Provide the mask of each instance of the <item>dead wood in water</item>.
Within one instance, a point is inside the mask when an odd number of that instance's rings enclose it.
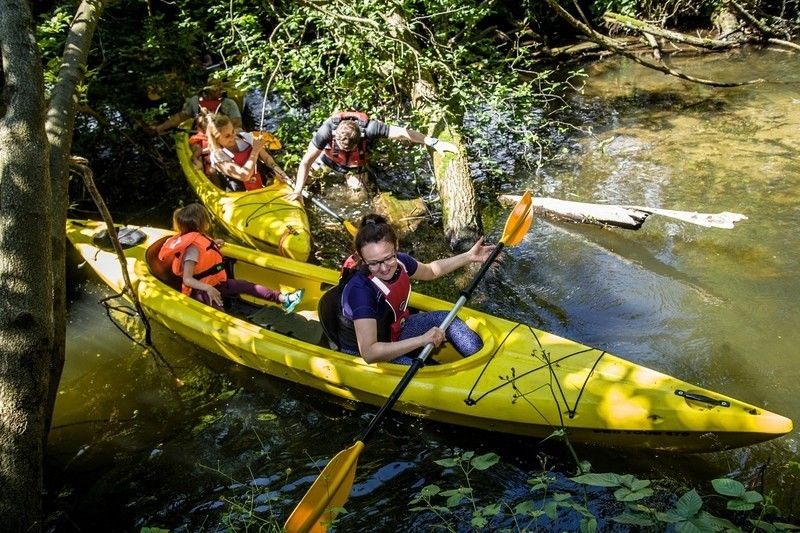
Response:
[[[650,215],[659,215],[706,227],[712,227],[726,229],[732,229],[736,222],[748,219],[745,215],[736,213],[724,212],[714,214],[672,210],[648,207],[596,204],[563,200],[551,198],[535,197],[533,201],[534,210],[537,214],[558,220],[564,220],[601,226],[611,226],[627,229],[638,230]],[[515,205],[521,196],[516,195],[501,195],[497,198],[504,205]]]

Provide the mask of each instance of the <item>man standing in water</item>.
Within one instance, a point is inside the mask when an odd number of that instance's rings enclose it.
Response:
[[[369,149],[376,139],[383,138],[408,141],[429,146],[441,154],[448,152],[457,153],[457,147],[451,143],[427,136],[417,131],[397,126],[389,125],[377,120],[369,118],[364,112],[341,112],[333,115],[323,123],[312,139],[298,167],[294,191],[288,198],[299,200],[310,170],[315,170],[325,166],[335,172],[347,175],[347,185],[353,191],[361,191],[366,187],[367,181],[366,169]]]

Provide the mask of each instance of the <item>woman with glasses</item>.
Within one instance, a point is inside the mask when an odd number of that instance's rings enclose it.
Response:
[[[463,356],[469,356],[480,350],[483,344],[479,336],[457,317],[445,333],[438,327],[449,311],[441,311],[409,314],[408,303],[411,292],[410,279],[427,280],[436,279],[468,264],[484,262],[494,249],[494,245],[484,245],[481,237],[468,252],[426,263],[418,261],[409,255],[398,251],[398,239],[391,225],[380,215],[371,214],[363,217],[354,242],[355,253],[346,264],[351,274],[342,291],[339,321],[339,349],[345,353],[360,354],[366,362],[390,361],[401,364],[410,364],[415,353],[429,343],[438,346],[447,338]]]

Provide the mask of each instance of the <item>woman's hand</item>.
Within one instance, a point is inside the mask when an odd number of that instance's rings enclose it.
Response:
[[[482,263],[487,260],[496,247],[496,245],[483,245],[484,237],[481,237],[467,253],[471,262],[478,262]]]
[[[437,327],[433,327],[424,334],[420,336],[423,340],[425,345],[432,344],[437,347],[443,343],[445,339],[445,333],[441,328]]]

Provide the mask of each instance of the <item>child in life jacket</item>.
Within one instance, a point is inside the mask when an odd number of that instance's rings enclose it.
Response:
[[[261,160],[274,174],[285,175],[265,148],[267,141],[261,137],[247,132],[237,132],[229,118],[224,115],[216,115],[208,121],[207,138],[210,151],[210,160],[212,167],[227,179],[226,190],[242,190],[250,191],[264,187],[266,181],[258,169],[258,161]]]
[[[223,257],[220,251],[223,241],[209,236],[210,218],[206,208],[196,202],[175,210],[173,217],[173,229],[179,233],[167,240],[159,252],[159,261],[172,261],[172,272],[182,277],[182,292],[201,302],[220,310],[223,309],[223,297],[245,294],[281,304],[286,313],[291,313],[302,300],[303,293],[302,289],[287,293],[282,293],[248,281],[229,278],[224,267]]]

